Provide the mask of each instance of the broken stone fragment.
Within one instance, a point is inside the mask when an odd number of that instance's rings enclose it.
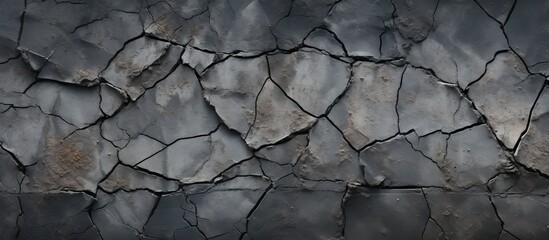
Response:
[[[349,80],[350,72],[348,64],[346,63],[315,51],[299,51],[291,54],[276,54],[268,57],[271,76],[272,80],[292,99],[298,103],[303,109],[317,117],[326,113],[327,109],[332,105],[334,101],[345,89]]]
[[[100,234],[94,225],[87,211],[95,201],[92,197],[83,193],[37,193],[35,194],[23,194],[19,196],[20,201],[23,212],[20,218],[17,222],[20,227],[18,238],[23,239],[62,239],[70,236],[81,239],[100,239]]]
[[[265,176],[271,180],[272,181],[277,181],[284,177],[289,176],[287,175],[293,174],[293,166],[290,164],[281,164],[264,159],[260,159],[261,168],[263,171]]]
[[[7,0],[0,3],[0,63],[6,62],[10,59],[18,56],[18,52],[16,50],[18,43],[18,38],[20,33],[22,21],[21,20],[21,16],[25,9],[25,2],[18,0]]]
[[[183,193],[179,193],[164,195],[161,197],[155,209],[150,216],[144,228],[144,235],[152,238],[167,239],[172,239],[177,232],[182,230],[186,230],[179,233],[185,233],[185,239],[202,239],[200,238],[192,238],[197,235],[200,236],[200,232],[196,229],[196,208],[191,203],[187,201],[186,197]]]
[[[429,215],[429,209],[420,189],[372,189],[358,188],[352,190],[345,198],[342,206],[344,210],[345,224],[344,239],[364,239],[365,235],[374,239],[421,239],[424,226],[428,219]]]
[[[274,145],[269,145],[256,151],[255,155],[259,157],[264,158],[279,164],[288,164],[294,165],[298,160],[307,146],[309,141],[308,136],[304,134],[293,137],[285,142]]]
[[[398,116],[396,110],[397,96],[402,74],[405,68],[384,64],[379,64],[367,62],[360,62],[353,65],[350,86],[343,96],[334,106],[328,116],[343,133],[345,137],[355,149],[361,149],[365,146],[377,140],[381,140],[386,139],[398,133]]]
[[[97,120],[103,116],[100,107],[101,99],[99,87],[91,87],[91,88],[73,85],[62,84],[57,82],[41,81],[31,86],[26,93],[26,95],[35,100],[43,113],[58,116],[68,123],[77,127],[80,128],[86,127],[94,124]]]
[[[447,85],[441,82],[424,70],[408,66],[403,74],[402,83],[400,87],[397,108],[399,118],[400,132],[406,132],[413,130],[420,136],[439,130],[446,132],[450,132],[477,123],[478,117],[473,111],[470,103],[461,96],[459,92],[455,87]]]
[[[122,148],[119,152],[118,156],[120,161],[126,164],[134,166],[139,163],[158,152],[164,149],[167,146],[160,142],[147,136],[143,135],[140,135],[133,139],[130,139],[127,145]]]
[[[143,168],[170,178],[179,180],[183,183],[189,183],[210,181],[236,163],[251,157],[252,154],[242,139],[236,134],[222,125],[218,130],[209,135],[179,140],[169,146],[141,163],[137,166]]]
[[[196,70],[199,74],[203,72],[206,68],[213,64],[216,59],[216,54],[211,53],[207,52],[194,48],[189,45],[187,45],[181,58],[183,64],[187,64],[188,65],[192,68]]]
[[[428,190],[424,192],[430,208],[431,218],[435,220],[437,224],[441,227],[444,235],[448,239],[497,239],[502,226],[495,211],[491,204],[491,200],[487,193],[471,192],[463,192],[455,193],[436,190]]]
[[[139,235],[143,232],[143,228],[155,206],[157,197],[151,193],[143,190],[130,192],[120,191],[110,194],[99,191],[97,195],[97,199],[91,210],[91,217],[100,234],[102,239],[138,239]]]
[[[549,200],[547,196],[527,195],[504,195],[493,197],[494,206],[497,210],[500,217],[503,223],[504,229],[518,239],[545,239],[549,237],[549,231],[547,226],[549,226],[549,219],[546,217],[549,213]]]
[[[196,206],[197,222],[197,226],[204,234],[206,238],[209,238],[229,234],[233,232],[240,236],[239,230],[246,231],[246,219],[248,215],[256,205],[269,185],[268,181],[259,177],[236,177],[234,179],[216,184],[205,192],[199,192],[193,195],[192,190],[185,190],[188,192],[188,200]]]
[[[255,210],[250,216],[248,227],[248,233],[251,239],[264,239],[268,238],[277,239],[291,239],[298,235],[302,239],[337,239],[341,238],[341,231],[343,227],[341,220],[343,216],[341,209],[341,203],[344,192],[324,191],[307,191],[302,188],[276,188],[268,191]]]
[[[240,132],[244,138],[254,122],[256,111],[256,100],[268,76],[268,68],[266,56],[254,58],[239,58],[231,57],[226,60],[216,64],[209,69],[200,80],[204,90],[204,98],[214,107],[216,112],[223,121],[230,128]]]
[[[221,180],[221,181],[235,178],[239,176],[256,176],[260,177],[263,176],[263,172],[262,168],[263,168],[259,160],[255,158],[251,158],[251,159],[241,162],[237,163],[233,166],[223,172],[221,178],[217,179],[214,179],[214,181]]]
[[[394,4],[396,15],[394,21],[397,28],[404,38],[413,40],[415,42],[423,41],[428,35],[433,26],[433,16],[438,4],[438,0],[429,0],[425,1],[415,0],[396,0],[391,2]]]
[[[256,149],[269,144],[273,144],[287,137],[292,134],[310,127],[315,122],[316,118],[302,111],[297,104],[287,98],[283,91],[269,79],[265,84],[257,98],[256,114],[254,123],[245,138],[246,142],[251,148]]]
[[[148,189],[155,192],[170,192],[175,191],[179,189],[179,183],[176,181],[166,180],[158,176],[150,174],[119,164],[115,168],[104,181],[102,181],[99,185],[104,191],[112,192],[120,190],[129,191],[133,191],[141,189]]]
[[[295,174],[306,179],[319,181],[324,180],[328,181],[339,180],[343,180],[349,182],[360,183],[364,183],[358,160],[358,153],[350,147],[341,134],[327,119],[321,118],[313,128],[309,131],[309,143],[303,154],[299,159],[295,167]]]
[[[116,87],[126,92],[130,97],[133,100],[137,99],[145,90],[141,82],[135,80],[141,73],[164,55],[170,44],[166,42],[156,40],[146,37],[141,37],[126,44],[120,53],[119,52],[109,64],[109,66],[101,73],[101,77]]]
[[[326,29],[318,28],[309,34],[305,40],[304,39],[304,44],[321,50],[333,55],[340,56],[344,56],[346,55],[344,47],[337,39],[335,35],[327,30]]]
[[[527,132],[522,139],[515,154],[518,161],[531,168],[538,170],[545,175],[549,174],[549,167],[547,164],[547,160],[549,160],[549,128],[547,128],[549,121],[549,88],[545,87],[535,106],[534,107],[531,118],[531,122]]]
[[[381,45],[380,36],[386,29],[386,23],[390,22],[392,14],[394,10],[391,2],[387,1],[367,0],[368,1],[356,0],[340,2],[333,7],[326,17],[325,20],[327,27],[339,37],[345,46],[350,56],[357,56],[379,58],[381,54],[379,50]],[[363,10],[368,8],[368,12]]]
[[[502,24],[505,24],[508,17],[514,7],[516,1],[512,0],[477,0],[478,4],[492,17]]]
[[[498,194],[526,194],[541,195],[545,195],[549,193],[549,188],[546,187],[549,186],[549,178],[546,178],[542,175],[536,172],[527,171],[521,168],[517,169],[518,174],[501,174],[492,179],[488,184],[490,192]]]
[[[531,72],[541,73],[545,75],[549,75],[549,47],[544,42],[549,36],[549,29],[545,28],[541,28],[538,26],[546,26],[549,22],[549,15],[545,13],[549,10],[549,2],[545,1],[516,1],[516,4],[504,29],[508,37],[510,47],[518,53],[528,67]],[[529,23],[536,23],[534,24],[527,24]]]
[[[85,85],[98,83],[98,77],[101,71],[106,68],[111,58],[124,46],[125,42],[140,35],[142,31],[142,24],[137,13],[141,5],[139,1],[94,1],[86,0],[78,4],[58,4],[55,0],[29,2],[25,8],[24,24],[20,39],[19,50],[23,52],[23,56],[33,56],[27,58],[33,68],[39,72],[38,78]]]
[[[190,68],[181,65],[165,79],[156,85],[156,87],[148,91],[140,98],[135,102],[128,105],[113,117],[108,119],[102,124],[103,136],[110,141],[120,141],[117,145],[124,146],[130,138],[135,138],[140,134],[144,134],[162,142],[166,144],[171,143],[178,139],[207,134],[216,129],[219,124],[218,118],[213,110],[202,97],[202,91],[199,83],[194,73]]]
[[[530,75],[527,69],[518,56],[510,52],[506,52],[497,55],[494,61],[488,64],[486,72],[480,80],[471,85],[468,94],[476,105],[478,110],[483,114],[494,131],[496,136],[504,143],[507,148],[513,149],[527,126],[530,112],[542,86],[545,80],[543,77],[536,75]]]
[[[360,165],[364,171],[363,175],[368,185],[388,187],[402,187],[413,186],[417,187],[434,186],[442,187],[445,186],[445,178],[443,170],[438,164],[437,159],[431,159],[420,151],[414,149],[411,143],[407,141],[406,136],[399,136],[389,141],[380,143],[367,148],[360,153]]]
[[[120,109],[120,108],[126,101],[126,99],[122,93],[118,90],[108,84],[100,84],[100,108],[102,113],[108,116],[111,116]]]
[[[439,78],[446,82],[455,83],[464,88],[470,83],[479,78],[485,70],[485,66],[494,56],[497,51],[506,49],[508,48],[505,37],[499,23],[491,18],[473,1],[440,1],[434,15],[434,26],[428,37],[422,42],[408,46],[409,50],[407,58],[413,66],[420,66],[432,69]]]
[[[29,98],[27,95],[23,94],[36,80],[31,68],[25,63],[22,57],[18,57],[9,61],[0,65],[0,72],[2,73],[0,76],[0,103],[6,105],[11,105],[19,107],[25,107],[36,104],[33,99]]]
[[[27,167],[25,174],[27,176],[22,183],[22,192],[38,192],[56,190],[75,190],[95,192],[98,184],[112,169],[117,162],[116,149],[113,145],[101,137],[99,126],[92,126],[75,132],[64,138],[53,136],[49,136],[43,140],[44,147],[42,150],[40,158],[37,164]]]

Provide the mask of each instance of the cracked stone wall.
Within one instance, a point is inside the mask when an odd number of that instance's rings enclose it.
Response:
[[[549,239],[549,21],[549,1],[535,0],[69,0],[1,0],[0,13],[0,239],[219,239]]]

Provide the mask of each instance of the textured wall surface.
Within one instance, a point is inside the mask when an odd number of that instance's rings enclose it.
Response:
[[[284,239],[549,239],[549,0],[117,0],[0,0],[0,239]]]

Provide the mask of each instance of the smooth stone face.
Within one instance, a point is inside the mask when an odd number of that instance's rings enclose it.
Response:
[[[301,239],[335,239],[340,238],[342,213],[341,208],[341,202],[344,192],[322,191],[305,191],[298,189],[287,189],[281,188],[270,190],[266,195],[250,217],[248,227],[248,234],[253,239],[263,239],[267,238],[278,239],[285,239],[297,237]],[[276,209],[279,211],[272,211]]]
[[[165,53],[170,43],[155,40],[145,37],[143,37],[136,40],[129,42],[119,54],[112,60],[107,68],[101,73],[101,77],[116,87],[123,90],[127,94],[134,100],[144,92],[145,90],[140,82],[134,82],[134,79],[141,74],[144,70],[162,57]]]
[[[349,182],[361,183],[363,180],[358,160],[358,153],[350,147],[341,134],[326,118],[322,118],[318,122],[310,131],[309,137],[310,141],[307,147],[295,166],[295,173],[299,176],[311,180],[343,180]]]
[[[114,194],[108,194],[100,191],[97,196],[97,199],[92,210],[91,217],[102,237],[106,239],[134,239],[138,238],[155,205],[156,200],[156,196],[144,190],[130,192],[120,191]]]
[[[360,153],[360,163],[364,173],[364,178],[368,184],[376,186],[394,187],[403,186],[415,186],[419,187],[426,186],[439,186],[441,187],[445,185],[445,177],[437,162],[423,155],[421,151],[414,149],[411,143],[406,140],[405,136],[400,136],[387,142],[379,143],[367,148]]]
[[[6,238],[15,239],[18,231],[17,220],[18,222],[18,217],[20,213],[20,206],[19,201],[17,195],[13,195],[8,193],[2,192],[0,195],[0,206],[2,210],[0,214],[0,234]]]
[[[248,215],[269,185],[267,180],[257,177],[238,177],[229,181],[217,184],[204,193],[194,194],[189,194],[188,198],[191,203],[195,204],[197,210],[198,226],[204,233],[207,238],[223,234],[229,234],[233,232],[240,236],[240,233],[236,229],[240,223],[245,224],[245,220]],[[224,204],[219,204],[221,200]]]
[[[437,7],[438,1],[434,0],[396,0],[391,2],[396,9],[395,25],[404,38],[412,40],[415,42],[419,42],[425,39],[428,35],[433,26],[433,15]]]
[[[18,0],[7,0],[0,3],[0,62],[5,62],[9,59],[17,56],[18,52],[16,51],[21,24],[21,16],[25,8],[25,2]]]
[[[35,104],[35,101],[27,96],[22,94],[35,80],[35,78],[31,68],[27,65],[22,57],[18,57],[0,65],[0,86],[0,103],[6,105],[10,104],[16,106],[24,107]]]
[[[157,176],[153,175],[122,165],[117,165],[115,168],[104,181],[100,182],[99,185],[102,189],[109,192],[113,192],[121,189],[125,191],[132,191],[140,189],[149,189],[156,192],[162,192],[175,191],[179,189],[179,183],[176,181],[169,181]]]
[[[518,161],[530,167],[538,170],[545,174],[549,174],[549,166],[547,166],[547,161],[549,158],[549,150],[547,146],[549,146],[549,130],[547,127],[549,123],[549,115],[547,114],[549,111],[549,90],[546,86],[533,109],[531,121],[529,128],[518,147],[516,154]]]
[[[549,214],[549,209],[548,205],[549,201],[546,196],[531,196],[512,195],[510,196],[495,196],[493,201],[499,215],[504,223],[505,229],[514,236],[520,239],[544,239],[549,237],[549,231],[547,228],[549,221],[546,216]]]
[[[400,131],[407,132],[412,129],[420,136],[439,130],[446,132],[450,132],[473,124],[477,122],[478,118],[472,110],[469,102],[463,98],[455,87],[449,86],[437,81],[437,79],[423,70],[412,67],[407,67],[403,75],[402,84],[400,88],[397,109],[399,116]]]
[[[327,16],[325,20],[328,28],[336,34],[345,45],[350,56],[358,56],[379,58],[381,54],[379,50],[381,44],[379,36],[386,30],[385,24],[390,22],[392,14],[394,10],[390,2],[378,0],[368,0],[364,1],[358,0],[353,0],[342,2],[337,4]],[[368,8],[368,12],[363,10]]]
[[[432,218],[442,227],[444,235],[449,239],[497,239],[501,229],[501,224],[491,204],[489,196],[484,193],[474,193],[460,192],[460,194],[444,192],[435,190],[425,192],[430,209]]]
[[[250,128],[254,122],[256,111],[256,100],[268,76],[268,68],[266,56],[248,59],[236,58],[230,58],[211,67],[200,80],[204,90],[204,98],[214,107],[216,112],[227,126],[239,132],[245,137]]]
[[[252,148],[257,149],[262,146],[275,143],[287,137],[291,134],[308,128],[313,124],[316,118],[304,112],[293,102],[285,96],[284,92],[270,80],[267,80],[261,92],[258,96],[257,103],[257,110],[254,123],[245,139],[247,144]]]
[[[21,227],[19,237],[21,239],[60,239],[71,235],[83,239],[96,239],[100,237],[96,227],[94,225],[87,211],[93,203],[94,199],[83,193],[42,193],[38,194],[24,194],[20,196],[20,202],[24,213],[19,221]]]
[[[10,154],[10,153],[0,148],[0,192],[5,193],[15,193],[19,192],[20,188],[20,183],[25,175],[23,173],[20,169],[16,160]]]
[[[38,192],[56,190],[85,190],[95,192],[97,185],[111,170],[117,162],[116,153],[116,148],[110,143],[102,138],[100,134],[100,130],[98,126],[94,126],[81,130],[77,130],[66,138],[62,138],[51,136],[44,140],[45,145],[40,159],[36,165],[27,167],[26,172],[26,177],[22,184],[22,191],[27,192]]]
[[[492,127],[497,137],[504,143],[507,148],[513,149],[527,126],[530,112],[542,86],[545,80],[542,76],[530,75],[520,59],[512,53],[503,53],[497,55],[495,60],[488,65],[486,74],[477,82],[471,86],[468,94],[476,105],[478,110],[487,118],[488,122]]]
[[[376,239],[421,239],[423,227],[428,219],[429,215],[429,209],[421,191],[416,189],[402,190],[371,190],[359,188],[352,191],[346,198],[343,204],[345,220],[345,239],[362,239],[366,236]]]
[[[211,53],[205,52],[187,45],[181,58],[183,63],[184,64],[188,64],[191,68],[195,69],[198,73],[202,73],[205,69],[206,68],[212,64],[216,58],[216,55]]]
[[[122,93],[113,87],[108,84],[101,84],[100,89],[100,108],[102,112],[103,113],[108,116],[112,116],[115,112],[117,112],[126,101],[126,99]]]
[[[180,66],[164,80],[157,84],[155,88],[148,91],[139,99],[134,103],[130,104],[126,107],[114,117],[106,120],[103,124],[103,136],[107,139],[112,141],[125,140],[136,137],[140,134],[145,134],[167,144],[181,138],[185,138],[207,134],[216,129],[219,123],[215,113],[202,97],[202,92],[198,80],[190,68],[182,66]]]
[[[253,155],[240,137],[223,126],[210,135],[180,140],[139,164],[138,167],[143,168],[161,174],[166,177],[179,180],[184,183],[190,183],[206,181],[211,181],[215,177],[234,164],[251,157]]]
[[[269,56],[269,62],[271,77],[273,81],[277,83],[288,96],[295,101],[308,112],[318,117],[326,112],[328,108],[334,101],[345,89],[349,80],[350,73],[348,65],[345,63],[325,55],[314,52],[299,51],[291,54],[278,54]]]
[[[135,165],[139,163],[158,152],[164,149],[167,146],[157,141],[144,135],[140,135],[135,138],[130,140],[129,140],[128,144],[119,150],[118,157],[121,162],[131,165]]]
[[[549,47],[544,42],[549,36],[549,29],[539,26],[546,26],[549,21],[549,16],[546,14],[549,9],[549,2],[543,1],[517,1],[515,8],[511,14],[507,23],[504,28],[509,40],[510,45],[524,60],[529,67],[530,71],[537,72],[549,75]],[[537,23],[535,24],[526,24],[528,23]]]
[[[41,78],[69,83],[87,85],[97,83],[98,77],[101,71],[106,68],[109,61],[123,46],[125,42],[138,36],[142,31],[142,24],[138,14],[128,12],[137,12],[141,4],[137,1],[119,1],[115,2],[107,1],[84,1],[80,4],[58,4],[54,1],[45,1],[43,2],[29,2],[26,7],[24,26],[21,36],[19,48],[27,58],[35,69],[40,71],[37,77]]]
[[[77,128],[67,123],[60,118],[52,115],[45,115],[36,107],[24,108],[9,109],[0,116],[0,141],[3,148],[15,155],[23,165],[29,165],[34,164],[44,157],[46,149],[48,145],[48,139],[52,138],[59,139],[63,139]]]
[[[68,123],[80,128],[94,124],[103,114],[100,108],[100,104],[101,100],[99,87],[88,88],[79,86],[65,85],[55,82],[37,82],[25,93],[31,98],[35,99],[42,112],[60,117]]]
[[[407,59],[415,66],[420,66],[432,69],[444,82],[456,83],[463,88],[473,81],[479,78],[484,71],[485,64],[492,59],[497,51],[507,49],[508,47],[505,38],[498,22],[492,19],[473,1],[457,0],[451,1],[443,1],[439,2],[434,18],[433,30],[425,40],[411,47],[408,53]]]
[[[343,97],[335,104],[328,116],[343,133],[345,137],[352,145],[356,149],[361,149],[368,144],[377,140],[381,140],[386,139],[398,133],[398,116],[396,111],[397,93],[400,85],[403,68],[390,65],[384,65],[366,62],[360,62],[352,67],[352,76],[349,89],[345,93]]]

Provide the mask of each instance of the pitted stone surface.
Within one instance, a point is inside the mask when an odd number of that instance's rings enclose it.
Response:
[[[549,94],[548,1],[522,0],[245,0],[0,0],[0,239],[156,240],[161,239],[207,240],[300,239],[489,239],[508,240],[549,238]]]

